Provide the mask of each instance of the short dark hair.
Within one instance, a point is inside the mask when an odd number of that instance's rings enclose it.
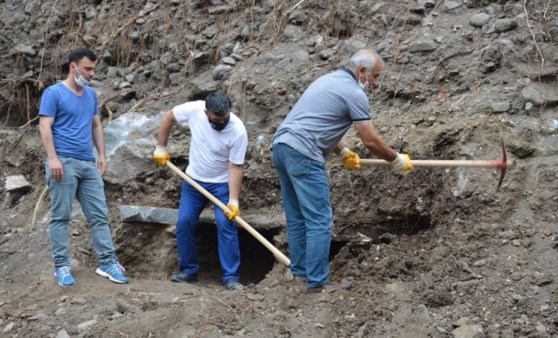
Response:
[[[207,111],[212,112],[218,115],[223,115],[230,111],[232,104],[230,99],[227,95],[220,91],[216,91],[218,92],[213,92],[208,95],[205,100],[205,107]]]
[[[84,58],[88,58],[90,60],[94,62],[97,58],[93,51],[89,49],[85,48],[76,48],[69,53],[68,59],[68,63],[76,62],[76,63],[80,61]]]

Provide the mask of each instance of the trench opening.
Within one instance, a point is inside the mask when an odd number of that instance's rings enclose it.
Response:
[[[430,228],[432,225],[431,214],[405,214],[401,216],[391,217],[381,220],[378,224],[378,230],[380,234],[387,233],[398,235],[413,235]]]
[[[117,229],[114,239],[118,249],[118,257],[132,278],[145,279],[170,279],[171,275],[178,272],[178,264],[175,231],[174,227],[148,223],[125,223]],[[406,235],[414,235],[431,227],[431,216],[427,214],[383,215],[383,217],[370,222],[350,224],[337,229],[336,234],[330,244],[329,261],[333,262],[342,249],[353,240],[351,235],[358,232],[370,238],[372,243],[389,243],[399,236]],[[241,264],[239,270],[240,280],[244,285],[260,283],[272,270],[276,263],[275,257],[266,247],[245,230],[239,227],[238,232],[241,255]],[[217,232],[215,223],[209,222],[200,222],[197,235],[197,245],[200,268],[198,278],[200,284],[220,284],[222,275],[218,253]],[[279,226],[268,229],[258,229],[259,233],[271,243],[276,246],[273,239],[285,229]],[[289,256],[288,250],[279,248],[285,254]],[[96,261],[92,260],[90,264],[94,265]]]
[[[329,260],[330,262],[334,260],[335,257],[339,252],[349,241],[343,240],[332,240],[330,244]]]
[[[256,284],[262,281],[268,273],[272,270],[276,260],[271,252],[255,238],[244,229],[238,227],[238,235],[240,244],[241,262],[239,270],[240,282],[246,285],[251,284]],[[200,263],[200,267],[199,278],[200,282],[220,282],[222,274],[218,253],[217,230],[215,223],[200,223],[198,227],[197,246],[198,244],[198,256]],[[257,231],[273,245],[273,237],[279,233],[280,229],[272,230],[259,230]]]
[[[125,223],[115,233],[115,243],[118,248],[117,254],[120,261],[126,268],[131,278],[152,279],[170,279],[170,276],[178,272],[178,258],[175,233],[174,227],[148,223]],[[254,237],[245,230],[239,227],[238,232],[241,255],[241,264],[239,270],[240,280],[244,285],[260,283],[273,268],[276,261],[272,253]],[[197,248],[200,267],[198,278],[200,284],[220,284],[222,275],[218,254],[217,231],[215,223],[199,222],[197,236]],[[257,229],[261,235],[274,245],[273,238],[281,232],[281,228],[264,229]]]
[[[367,236],[371,239],[372,243],[389,243],[393,240],[393,236],[399,237],[404,235],[411,236],[433,227],[431,214],[414,214],[383,215],[381,219],[374,220],[368,223],[363,223],[351,224],[341,228],[337,235],[345,235],[350,232],[357,232]]]

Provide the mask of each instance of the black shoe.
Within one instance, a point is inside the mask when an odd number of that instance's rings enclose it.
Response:
[[[323,292],[332,293],[337,291],[348,290],[352,288],[352,282],[345,280],[344,280],[340,283],[330,282],[324,285],[316,287],[308,288],[307,289],[307,293],[318,293]]]
[[[307,281],[307,279],[306,277],[298,276],[293,276],[293,282],[296,284],[302,285],[306,285]]]
[[[185,272],[180,272],[180,273],[173,275],[172,275],[170,279],[174,282],[191,283],[197,282],[197,275],[192,275]]]

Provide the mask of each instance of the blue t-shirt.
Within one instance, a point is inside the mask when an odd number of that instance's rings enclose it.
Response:
[[[78,96],[61,82],[47,88],[42,96],[39,112],[39,116],[46,116],[54,118],[52,128],[53,140],[55,149],[58,156],[64,156],[84,160],[95,160],[92,137],[93,117],[98,113],[96,92],[91,87],[84,87],[82,96]]]
[[[287,144],[301,153],[317,161],[324,162],[324,157],[328,155],[341,140],[353,122],[370,120],[371,118],[368,98],[351,72],[343,69],[322,76],[316,80],[308,87],[276,131],[271,145],[279,143]]]

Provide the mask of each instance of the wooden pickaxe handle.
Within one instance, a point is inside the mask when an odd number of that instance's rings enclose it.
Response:
[[[432,167],[455,168],[465,167],[468,168],[497,168],[500,172],[500,176],[497,188],[498,191],[501,186],[507,170],[514,165],[514,160],[508,160],[503,139],[501,140],[502,154],[502,158],[497,160],[410,160],[414,167]],[[361,159],[360,162],[361,166],[389,166],[392,164],[387,161],[379,159]]]
[[[437,167],[454,168],[458,167],[481,168],[491,168],[506,169],[511,167],[515,164],[513,160],[505,160],[507,161],[499,160],[410,160],[414,167]],[[359,163],[363,166],[391,166],[390,162],[379,159],[361,159]]]
[[[239,216],[236,216],[235,221],[236,222],[253,236],[269,250],[273,253],[277,260],[287,266],[290,266],[290,259],[282,253],[275,247],[265,238],[261,235],[252,227]],[[226,212],[231,212],[226,205],[225,205],[200,185],[193,179],[187,175],[173,164],[169,161],[167,161],[167,166],[186,181],[200,192],[206,197],[214,204],[222,210]]]

